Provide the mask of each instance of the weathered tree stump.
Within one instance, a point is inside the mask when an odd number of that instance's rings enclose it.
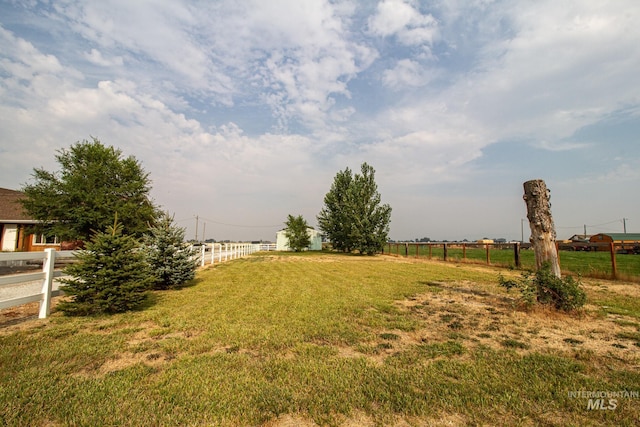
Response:
[[[527,206],[527,216],[531,231],[531,236],[530,241],[534,249],[536,262],[536,268],[540,269],[545,262],[549,263],[551,268],[551,272],[559,278],[561,274],[555,241],[556,235],[553,219],[551,214],[550,193],[543,180],[531,180],[524,183],[524,199]]]

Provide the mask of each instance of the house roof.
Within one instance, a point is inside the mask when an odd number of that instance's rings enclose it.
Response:
[[[25,213],[19,200],[25,197],[24,193],[18,191],[2,188],[0,188],[0,223],[34,223],[35,221]]]
[[[568,240],[577,241],[588,241],[591,237],[593,235],[587,234],[575,234],[568,239]]]

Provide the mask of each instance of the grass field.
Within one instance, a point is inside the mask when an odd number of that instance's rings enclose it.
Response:
[[[16,321],[12,312],[0,312],[0,424],[5,426],[120,425],[204,426],[209,425],[264,425],[268,426],[355,425],[636,425],[640,419],[640,398],[619,397],[614,410],[588,410],[588,398],[575,396],[578,391],[640,392],[640,292],[637,284],[599,280],[586,281],[589,304],[582,313],[562,314],[540,309],[521,311],[513,296],[497,286],[498,269],[476,265],[432,262],[382,256],[366,257],[312,253],[302,255],[262,253],[201,270],[192,284],[180,290],[156,292],[145,310],[120,315],[74,319],[55,312],[49,319]],[[517,273],[502,269],[504,275]]]
[[[562,270],[570,274],[601,278],[609,278],[612,274],[611,256],[609,252],[559,251],[560,262]],[[617,275],[628,280],[640,281],[640,256],[631,254],[616,254]],[[463,261],[477,263],[487,263],[486,249],[480,245],[480,247],[467,247],[464,252],[461,246],[452,246],[447,249],[447,259],[453,261]],[[515,266],[513,247],[505,246],[504,248],[490,247],[489,262],[494,265],[501,266]],[[521,268],[535,268],[535,255],[533,250],[520,250]],[[434,245],[431,250],[431,257],[435,260],[442,260],[444,256],[442,245]],[[404,244],[392,244],[391,254],[405,257],[405,249]],[[429,249],[427,245],[422,245],[419,250],[419,257],[429,258]],[[409,245],[408,257],[416,257],[416,244]],[[388,252],[389,247],[385,245],[385,252]]]

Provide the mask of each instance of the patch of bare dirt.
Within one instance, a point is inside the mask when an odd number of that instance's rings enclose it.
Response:
[[[39,323],[43,323],[43,319],[38,319],[39,309],[39,302],[34,302],[0,310],[0,335],[6,333],[11,333],[16,331],[30,328]],[[61,296],[52,298],[51,305],[51,310],[53,311],[57,305],[64,297]]]
[[[429,283],[429,290],[413,297],[396,303],[398,308],[422,320],[423,327],[409,332],[398,330],[380,331],[376,342],[368,343],[370,348],[375,348],[375,354],[365,356],[376,363],[384,363],[385,359],[414,345],[440,343],[455,340],[462,342],[465,348],[471,350],[481,345],[496,349],[511,349],[519,353],[541,352],[552,353],[579,358],[599,358],[612,364],[621,363],[636,368],[640,367],[640,322],[633,317],[605,314],[597,306],[587,305],[581,312],[565,313],[547,307],[539,306],[527,310],[518,305],[514,295],[476,289],[472,283]],[[608,282],[606,286],[609,292],[635,294],[638,290],[629,285]],[[357,357],[363,355],[352,348],[339,348],[339,354],[345,357]],[[601,285],[589,284],[588,290]]]
[[[466,418],[458,414],[440,414],[436,417],[431,418],[423,417],[401,417],[397,416],[392,419],[385,422],[384,425],[394,427],[407,427],[411,426],[432,427],[439,427],[460,426],[468,424]],[[298,414],[287,414],[279,417],[261,425],[264,427],[318,427],[317,423],[305,416]],[[365,413],[361,411],[356,411],[348,417],[342,417],[338,419],[336,425],[340,427],[375,427],[381,423]]]

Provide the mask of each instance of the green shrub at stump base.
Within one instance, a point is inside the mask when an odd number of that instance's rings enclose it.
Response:
[[[512,280],[506,280],[501,274],[499,277],[499,284],[509,290],[515,288],[520,290],[522,301],[529,306],[538,303],[546,305],[550,305],[559,310],[566,311],[574,310],[582,307],[586,301],[586,295],[582,287],[580,280],[576,280],[571,276],[567,276],[560,278],[553,274],[549,263],[544,263],[541,268],[534,273],[529,271],[522,273],[522,277],[520,281]]]

